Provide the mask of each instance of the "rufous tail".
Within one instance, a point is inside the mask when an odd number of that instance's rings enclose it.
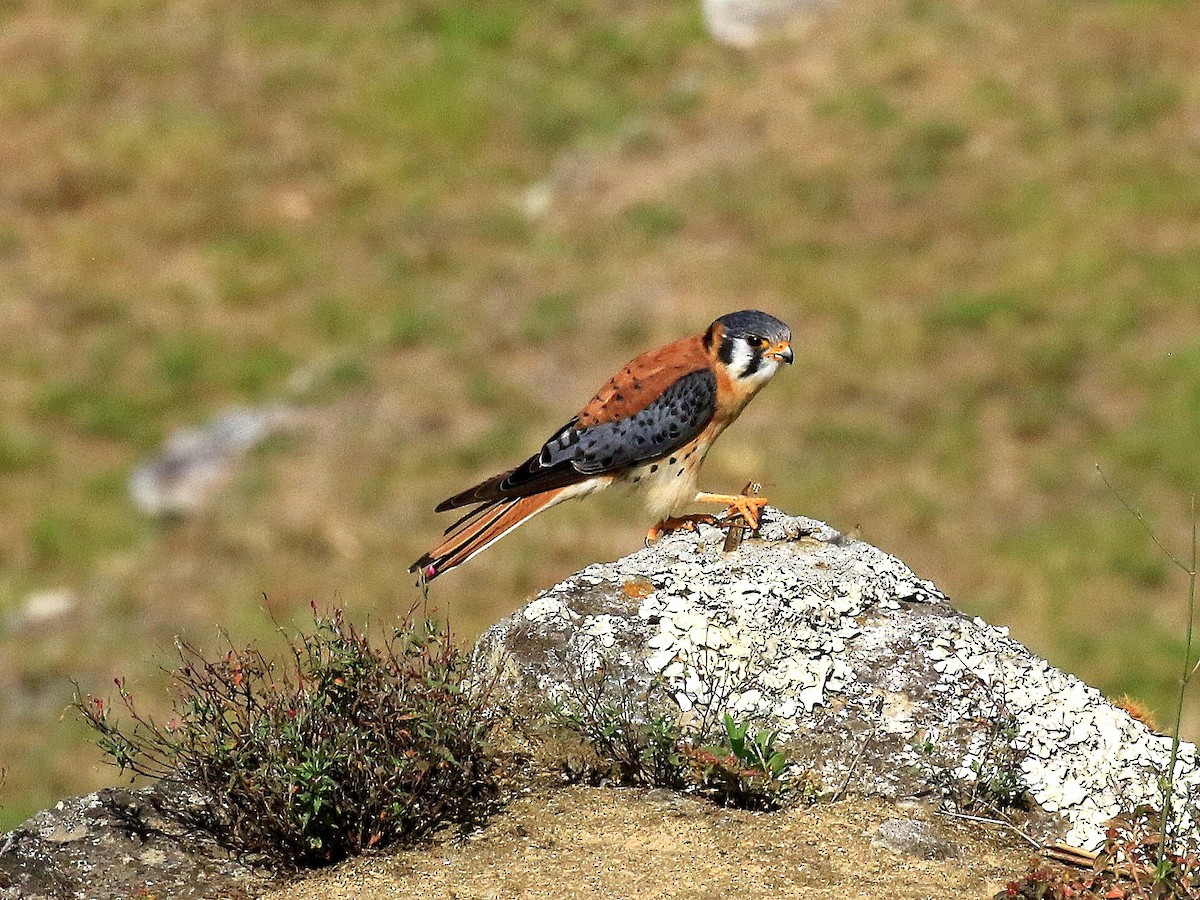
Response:
[[[409,571],[418,572],[426,582],[461,565],[537,514],[555,503],[563,489],[559,489],[542,493],[529,497],[486,503],[452,526],[444,540],[413,563]]]

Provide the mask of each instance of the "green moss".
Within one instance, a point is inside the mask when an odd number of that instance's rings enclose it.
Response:
[[[892,155],[886,166],[886,172],[896,186],[902,198],[912,200],[920,197],[931,189],[947,168],[954,154],[966,141],[969,136],[969,130],[960,123],[948,120],[934,119],[920,124],[910,129]]]
[[[387,340],[390,345],[402,349],[418,346],[447,345],[453,342],[455,333],[442,313],[431,305],[399,308],[390,314],[388,323]]]
[[[289,354],[277,345],[264,343],[246,350],[233,361],[229,375],[230,382],[237,390],[250,399],[267,399],[281,393],[287,376],[294,370],[294,364]]]
[[[954,291],[942,297],[925,317],[928,326],[935,329],[949,329],[967,331],[983,331],[1002,321],[1032,322],[1039,318],[1037,306],[1030,299],[1017,294],[996,292],[980,293]]]
[[[624,217],[631,227],[647,240],[654,241],[678,232],[684,226],[685,218],[680,210],[668,204],[653,202],[641,202],[630,207],[625,211]]]
[[[53,453],[48,443],[38,434],[31,430],[8,425],[0,424],[0,474],[13,474],[38,470],[53,461]]]
[[[365,329],[366,316],[363,310],[339,297],[331,296],[322,296],[313,300],[310,306],[310,319],[313,331],[324,341],[343,342],[360,336]]]
[[[155,442],[160,434],[159,407],[155,398],[133,395],[125,388],[92,380],[52,383],[40,392],[38,406],[43,413],[62,420],[84,433],[145,447]]]
[[[543,345],[560,338],[574,330],[578,323],[578,307],[581,299],[575,294],[564,292],[556,292],[542,295],[534,299],[521,318],[521,333],[523,340],[536,345]]]
[[[900,119],[900,109],[884,92],[881,88],[875,85],[858,84],[849,88],[823,96],[816,104],[815,109],[820,115],[846,117],[857,120],[874,130],[883,130],[896,125]]]

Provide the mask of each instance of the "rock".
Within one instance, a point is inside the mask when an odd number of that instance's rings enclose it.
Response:
[[[185,823],[176,813],[203,811],[203,801],[161,782],[144,790],[109,789],[60,802],[53,809],[43,810],[0,839],[0,900],[77,900],[122,900],[144,896],[163,900],[213,898],[232,900],[253,896],[269,882],[267,876],[240,862],[203,831]]]
[[[187,516],[200,510],[229,477],[237,460],[271,435],[294,424],[299,414],[288,406],[272,405],[257,408],[239,407],[228,410],[215,417],[202,427],[178,431],[169,438],[162,452],[138,465],[131,474],[129,485],[130,497],[144,514],[156,516]]]
[[[746,49],[752,46],[770,34],[788,30],[806,22],[815,14],[832,5],[832,0],[703,0],[703,9],[707,25],[714,39],[730,46]]]
[[[824,524],[767,509],[759,538],[745,541],[733,554],[722,553],[723,534],[712,528],[677,534],[613,563],[592,565],[548,590],[483,635],[475,651],[480,672],[498,672],[498,698],[521,716],[545,717],[548,701],[572,708],[617,702],[634,711],[633,698],[656,696],[686,727],[709,733],[725,714],[777,730],[792,759],[790,771],[818,778],[828,795],[848,790],[892,798],[937,794],[971,808],[1005,807],[1037,839],[1058,839],[1089,850],[1102,844],[1107,820],[1142,803],[1162,805],[1158,777],[1167,767],[1171,742],[1107,701],[1099,692],[1037,657],[1002,630],[957,612],[934,585],[916,576],[905,564],[869,544],[845,538]],[[1200,784],[1195,745],[1181,745],[1176,782],[1180,797]]]
[[[889,819],[878,828],[872,840],[872,846],[883,848],[899,854],[929,860],[942,860],[960,857],[959,847],[948,841],[929,823],[910,819]]]

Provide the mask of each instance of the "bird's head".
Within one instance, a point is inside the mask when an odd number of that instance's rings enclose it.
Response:
[[[704,345],[726,369],[735,382],[761,385],[771,378],[782,363],[792,364],[794,358],[791,346],[791,332],[788,326],[777,318],[758,310],[743,310],[722,316],[711,324],[704,335]]]

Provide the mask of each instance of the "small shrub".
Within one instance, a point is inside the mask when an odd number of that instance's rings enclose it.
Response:
[[[739,722],[726,712],[723,721],[723,730],[717,743],[698,748],[685,747],[684,754],[697,776],[700,786],[727,805],[750,809],[778,809],[797,792],[806,800],[814,799],[816,786],[808,778],[799,778],[794,785],[783,777],[789,761],[787,753],[776,745],[779,735],[777,731],[762,729],[752,732],[749,723]]]
[[[1009,884],[1001,897],[1016,900],[1163,900],[1200,900],[1200,858],[1193,852],[1182,854],[1163,850],[1160,845],[1159,813],[1143,806],[1130,814],[1113,820],[1108,830],[1104,847],[1097,857],[1091,871],[1080,871],[1035,860],[1022,878]]]
[[[116,683],[131,725],[116,722],[110,703],[76,692],[74,705],[98,735],[97,744],[122,771],[175,780],[212,798],[202,826],[233,848],[258,854],[278,864],[322,865],[379,845],[418,840],[445,823],[468,821],[482,814],[496,795],[495,763],[484,750],[493,726],[482,708],[487,689],[467,680],[467,660],[438,622],[410,617],[377,645],[345,621],[340,609],[321,617],[314,608],[315,631],[289,640],[286,662],[269,661],[259,649],[232,650],[213,660],[186,642],[177,643],[180,665],[170,672],[175,692],[173,717],[161,724],[139,713],[120,679]]]
[[[598,666],[590,667],[580,661],[591,654],[585,652],[570,658],[560,658],[567,692],[549,705],[550,723],[576,736],[591,756],[582,766],[567,762],[567,777],[697,792],[730,806],[752,809],[777,809],[794,797],[812,801],[818,786],[803,773],[784,778],[789,761],[786,751],[777,746],[779,733],[768,729],[752,730],[751,724],[724,713],[719,726],[711,721],[708,709],[687,727],[681,724],[679,708],[666,684],[656,679],[643,689],[609,675],[612,669],[602,657]]]
[[[585,694],[576,692],[570,703],[558,701],[552,703],[549,710],[551,722],[577,736],[592,754],[592,760],[577,773],[593,780],[614,780],[623,784],[680,788],[684,786],[683,731],[672,715],[662,711],[653,701],[651,692],[637,697],[631,691],[617,692],[614,697],[603,686],[597,691]]]
[[[1130,513],[1169,562],[1188,577],[1187,607],[1188,611],[1180,677],[1178,683],[1170,753],[1166,768],[1159,778],[1163,806],[1158,816],[1157,856],[1156,877],[1160,880],[1175,867],[1173,859],[1188,858],[1196,846],[1196,837],[1193,833],[1185,843],[1176,832],[1181,820],[1197,821],[1194,797],[1188,799],[1183,810],[1176,809],[1175,782],[1181,744],[1181,730],[1184,704],[1189,685],[1200,669],[1200,660],[1193,665],[1193,641],[1196,629],[1197,588],[1200,571],[1200,519],[1197,514],[1196,494],[1192,495],[1190,504],[1192,525],[1189,562],[1173,553],[1156,534],[1143,515],[1118,492],[1098,465],[1097,470],[1105,485],[1122,506]]]
[[[917,768],[921,775],[937,793],[945,807],[956,812],[992,816],[1008,821],[1009,812],[1027,807],[1028,786],[1022,766],[1029,752],[1028,743],[1022,739],[1016,719],[1009,710],[1003,696],[993,696],[980,681],[981,690],[962,724],[972,726],[974,733],[966,766],[953,743],[949,748],[933,743],[926,734],[912,744],[920,762]]]
[[[970,787],[961,793],[958,804],[963,809],[982,807],[986,809],[1001,810],[1020,805],[1025,798],[1028,787],[1022,767],[1023,760],[1028,754],[1028,747],[1020,741],[1019,730],[1014,719],[1007,717],[990,722],[984,752],[981,758],[970,765],[975,778]]]

